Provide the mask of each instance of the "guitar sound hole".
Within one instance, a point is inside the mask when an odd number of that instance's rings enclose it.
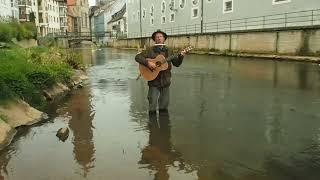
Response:
[[[161,66],[161,62],[157,61],[156,64],[157,67],[160,67]]]

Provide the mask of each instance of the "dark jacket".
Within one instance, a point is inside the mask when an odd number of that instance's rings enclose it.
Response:
[[[172,56],[173,54],[172,50],[170,50],[166,47],[161,48],[156,46],[147,49],[136,55],[135,60],[139,63],[144,65],[147,66],[147,62],[146,58],[154,58],[158,55],[161,54],[165,56],[167,58],[170,56],[171,61],[167,62],[169,66],[167,70],[161,71],[159,73],[156,79],[152,80],[153,81],[148,81],[148,85],[150,86],[161,87],[166,87],[170,86],[171,82],[171,72],[172,64],[177,67],[181,65],[183,60],[184,56],[180,55],[181,54]]]

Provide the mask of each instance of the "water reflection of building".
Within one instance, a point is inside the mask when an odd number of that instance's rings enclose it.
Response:
[[[91,50],[91,47],[88,47],[92,45],[90,45],[87,46],[88,49],[81,49],[80,52],[81,50],[81,54],[83,61],[83,63],[86,65],[91,65],[93,62],[93,54]]]
[[[86,177],[90,170],[90,169],[94,168],[95,156],[95,149],[93,139],[93,126],[92,121],[94,115],[91,108],[90,99],[90,95],[89,88],[85,87],[72,95],[67,105],[68,109],[67,109],[70,114],[72,118],[69,122],[69,127],[73,134],[73,141],[74,149],[73,147],[74,158],[78,164],[82,166],[83,172],[82,176]]]

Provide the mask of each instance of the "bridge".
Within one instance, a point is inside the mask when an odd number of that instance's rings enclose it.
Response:
[[[106,32],[65,32],[51,33],[47,34],[47,36],[45,37],[60,38],[71,40],[85,40],[92,41],[93,38],[101,38],[105,37],[112,38],[117,38],[117,36],[113,34],[113,33],[109,31],[104,31]]]
[[[46,37],[54,38],[56,42],[60,42],[65,45],[62,46],[69,46],[69,47],[73,45],[80,44],[82,40],[83,41],[92,41],[97,40],[102,38],[117,39],[122,39],[127,37],[127,36],[121,33],[118,33],[107,31],[103,32],[66,32],[50,33],[45,36]]]

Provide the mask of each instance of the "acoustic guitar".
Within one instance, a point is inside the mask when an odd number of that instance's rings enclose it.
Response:
[[[140,74],[137,79],[141,76],[146,80],[149,81],[154,80],[158,75],[160,71],[163,71],[167,69],[169,65],[168,64],[169,61],[177,55],[168,56],[170,57],[166,58],[164,56],[160,54],[161,55],[157,55],[154,59],[150,58],[146,58],[147,61],[151,61],[155,63],[157,68],[151,69],[145,65],[139,64],[139,68]],[[181,50],[180,52],[185,51],[186,53],[190,51],[193,48],[190,46]]]

